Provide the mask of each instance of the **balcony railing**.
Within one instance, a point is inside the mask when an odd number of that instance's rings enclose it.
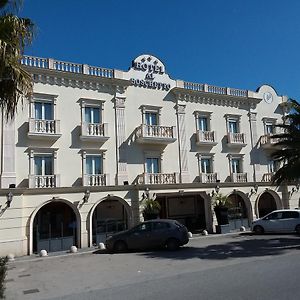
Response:
[[[97,174],[93,175],[89,174],[87,174],[83,176],[83,185],[86,186],[104,186],[108,185],[108,175],[106,174]]]
[[[136,129],[136,133],[135,133],[137,141],[143,143],[171,143],[175,141],[176,140],[175,133],[175,127],[173,126],[148,125],[147,125],[143,124]]]
[[[108,135],[108,124],[106,123],[88,123],[84,122],[81,126],[81,139],[91,140],[92,139],[96,139],[97,141],[102,140],[106,140],[109,138]]]
[[[201,183],[216,183],[217,181],[217,173],[202,173],[200,177]]]
[[[217,144],[216,139],[216,135],[215,131],[205,131],[197,130],[196,135],[196,143],[199,144],[207,145],[212,144]]]
[[[29,188],[51,188],[58,187],[59,185],[59,175],[29,175]]]
[[[56,138],[60,136],[61,136],[60,131],[60,121],[58,120],[44,120],[31,118],[30,120],[29,118],[29,130],[28,135],[31,137],[52,137]]]
[[[232,173],[231,176],[231,181],[234,182],[242,183],[243,182],[247,182],[247,173]]]
[[[179,183],[179,178],[178,173],[144,173],[139,176],[138,181],[139,184],[174,184]]]
[[[105,68],[91,66],[87,65],[61,61],[48,58],[44,58],[29,56],[22,56],[21,63],[26,66],[44,69],[48,69],[65,72],[72,73],[82,74],[100,77],[110,78],[114,78],[114,70]]]
[[[281,140],[278,138],[272,138],[272,135],[268,134],[264,135],[263,134],[260,138],[260,144],[262,147],[267,149],[268,148],[272,148],[275,146],[273,145],[277,143]]]
[[[184,89],[190,90],[198,92],[203,92],[217,94],[232,96],[237,97],[248,97],[248,91],[239,89],[224,87],[220,87],[212,85],[197,83],[188,82],[184,81],[183,84]]]
[[[262,178],[262,182],[271,182],[275,173],[273,172],[269,172],[271,173],[267,173],[263,174]]]
[[[243,133],[236,133],[228,132],[227,134],[228,144],[231,145],[244,146],[246,145],[246,141],[245,134]]]

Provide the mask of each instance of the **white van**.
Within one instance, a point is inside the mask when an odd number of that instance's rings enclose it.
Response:
[[[252,222],[251,228],[253,232],[257,234],[261,234],[265,232],[296,232],[300,235],[300,210],[294,209],[284,209],[282,210],[276,210],[268,214],[262,218],[256,220]]]

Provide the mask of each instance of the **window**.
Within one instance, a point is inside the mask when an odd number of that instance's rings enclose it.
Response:
[[[138,232],[146,232],[151,231],[151,227],[152,223],[148,222],[150,223],[145,223],[141,224],[135,228],[137,229],[133,231]]]
[[[145,105],[141,105],[140,108],[142,112],[142,124],[151,126],[155,126],[160,125],[160,117],[161,109],[162,107],[153,106]]]
[[[284,211],[283,214],[283,218],[286,219],[297,219],[299,218],[299,214],[298,212],[290,211]]]
[[[53,156],[51,155],[35,155],[34,158],[34,174],[43,176],[46,175],[53,175]]]
[[[239,158],[232,158],[231,163],[231,165],[232,173],[241,173],[241,159]]]
[[[103,165],[102,156],[91,155],[87,155],[86,158],[86,174],[93,175],[103,174]]]
[[[42,120],[53,120],[53,107],[52,103],[46,102],[41,102],[38,101],[34,102],[34,115],[35,119]]]
[[[283,217],[283,212],[277,212],[273,213],[262,219],[269,220],[273,220],[282,219]]]
[[[208,122],[207,117],[203,116],[200,116],[198,119],[198,126],[199,130],[203,131],[207,131],[209,130],[208,127]]]
[[[145,117],[144,121],[146,125],[158,125],[158,114],[156,113],[151,112],[147,112],[145,113]]]
[[[170,224],[168,223],[160,222],[157,222],[153,223],[153,230],[161,230],[170,228]]]
[[[160,159],[158,158],[146,158],[146,173],[160,173]]]
[[[92,107],[86,106],[84,110],[85,112],[85,122],[90,123],[98,124],[101,123],[101,109],[98,107]]]
[[[233,133],[238,133],[238,125],[237,120],[229,120],[228,123],[228,132]]]
[[[212,173],[212,159],[210,158],[201,158],[201,173]]]
[[[274,161],[275,160],[270,160],[268,163],[268,172],[271,173],[275,173],[277,171],[278,167],[278,162]]]
[[[274,133],[274,125],[270,123],[266,123],[265,126],[265,132],[266,134],[270,134],[270,135]]]

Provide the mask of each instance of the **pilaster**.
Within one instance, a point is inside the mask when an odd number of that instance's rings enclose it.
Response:
[[[126,97],[117,91],[114,99],[115,107],[114,105],[115,111],[115,122],[116,144],[116,163],[117,161],[116,170],[116,184],[121,186],[124,182],[128,181],[127,164],[127,160],[126,145],[125,143],[126,139],[125,116],[125,103]]]
[[[185,109],[186,105],[178,104],[175,106],[177,117],[178,139],[179,150],[179,154],[180,176],[180,182],[182,183],[186,183],[190,182],[188,167],[188,161],[187,156],[188,152],[186,139],[185,118]]]
[[[1,188],[8,188],[12,184],[16,185],[16,178],[15,155],[15,123],[14,119],[6,120],[4,114],[2,114],[2,133],[1,166]]]

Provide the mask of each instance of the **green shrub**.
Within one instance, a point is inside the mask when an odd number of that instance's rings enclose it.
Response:
[[[6,276],[7,268],[7,261],[8,261],[7,257],[3,258],[4,257],[0,257],[0,299],[4,299],[4,293],[5,289],[4,282]]]

